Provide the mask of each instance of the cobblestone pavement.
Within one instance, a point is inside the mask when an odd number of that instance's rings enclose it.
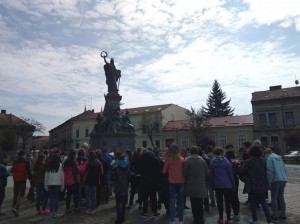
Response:
[[[21,224],[25,223],[32,224],[59,224],[63,223],[68,224],[113,224],[115,219],[114,199],[112,197],[108,204],[100,205],[95,211],[95,215],[87,215],[82,213],[78,214],[64,215],[65,207],[64,202],[60,203],[59,211],[60,213],[57,219],[53,219],[48,215],[40,216],[36,216],[34,203],[24,202],[20,209],[20,216],[16,218],[10,212],[12,201],[12,187],[8,186],[6,193],[6,198],[3,205],[3,210],[7,215],[3,217],[0,217],[0,224]],[[286,187],[285,197],[287,206],[287,211],[286,211],[288,219],[285,223],[290,224],[296,224],[300,223],[300,166],[294,165],[286,165],[289,173],[289,181]],[[165,224],[169,223],[168,217],[165,214],[165,209],[160,210],[161,216],[155,219],[150,218],[144,219],[140,218],[139,214],[138,205],[135,204],[130,211],[127,212],[125,224],[133,223],[136,224],[142,223]],[[233,224],[247,224],[251,218],[250,208],[241,205],[241,210],[240,212],[241,218],[239,222],[233,222]],[[211,208],[210,212],[205,213],[205,224],[216,224],[218,216],[217,208]],[[193,224],[191,209],[187,209],[185,212],[184,224]],[[261,224],[266,223],[262,209],[258,209],[258,217]],[[246,199],[246,195],[240,194],[240,200],[242,204]],[[242,192],[243,183],[240,187],[240,192]]]

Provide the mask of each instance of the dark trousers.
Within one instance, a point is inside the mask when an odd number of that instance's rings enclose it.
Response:
[[[73,194],[74,209],[78,209],[79,201],[79,183],[77,183],[69,186],[66,186],[67,195],[66,200],[66,209],[69,210],[70,208],[71,198]]]
[[[251,192],[250,194],[249,192],[249,199],[252,216],[252,220],[255,221],[257,221],[257,213],[256,208],[257,208],[256,204],[258,203],[261,204],[262,207],[266,217],[268,224],[271,220],[270,213],[266,203],[265,197],[265,193],[255,193]]]
[[[225,207],[227,219],[229,222],[231,219],[231,209],[230,198],[232,190],[228,188],[218,188],[220,189],[215,189],[216,196],[217,200],[217,204],[219,215],[220,220],[223,220],[223,209],[224,211],[223,204],[224,199],[225,201]]]
[[[34,198],[35,185],[34,180],[30,180],[30,187],[27,195],[27,199],[31,201],[34,201],[35,197]]]
[[[96,201],[97,199],[97,206],[98,206],[105,201],[105,186],[102,184],[104,183],[100,184],[101,185],[97,186],[97,191],[96,193],[97,197]]]
[[[151,208],[153,213],[156,213],[157,211],[157,204],[156,189],[152,187],[148,187],[146,186],[142,188],[142,195],[143,209],[143,213],[147,213],[148,211],[148,199],[150,196]]]
[[[14,186],[13,190],[14,194],[13,199],[13,208],[18,209],[24,198],[26,190],[26,182],[14,182]]]
[[[1,211],[1,207],[3,202],[5,198],[5,187],[0,187],[0,213]]]
[[[203,198],[198,198],[190,197],[191,207],[194,220],[194,224],[200,224],[204,223],[203,214]]]
[[[139,189],[139,185],[140,177],[139,177],[133,176],[135,177],[131,177],[131,187],[130,192],[129,205],[132,205],[133,203],[134,196],[137,192],[138,194],[138,201],[140,201]]]
[[[44,183],[37,183],[36,186],[37,195],[36,200],[36,207],[37,211],[45,210],[47,206],[48,198],[48,192],[45,190]]]
[[[230,197],[231,201],[230,201],[233,211],[234,215],[238,215],[239,213],[240,207],[240,203],[238,195],[238,191],[237,190],[235,191],[231,191],[231,195]]]
[[[125,219],[125,209],[128,197],[128,194],[117,194],[115,195],[116,205],[117,221],[117,222],[122,223]]]

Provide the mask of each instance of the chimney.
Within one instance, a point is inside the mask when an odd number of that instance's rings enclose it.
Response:
[[[6,114],[6,110],[1,109],[1,114]]]
[[[278,85],[274,86],[270,86],[269,89],[272,90],[278,90],[282,89],[282,86],[281,85]]]

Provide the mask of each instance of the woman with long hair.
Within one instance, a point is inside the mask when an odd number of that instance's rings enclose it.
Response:
[[[49,160],[46,167],[45,178],[45,190],[49,192],[50,212],[52,213],[52,217],[55,218],[57,217],[58,205],[59,192],[64,190],[64,174],[61,163],[60,157],[58,154],[54,154]]]
[[[73,195],[74,208],[74,212],[75,214],[79,213],[79,207],[78,209],[79,201],[79,184],[80,180],[79,173],[78,165],[76,159],[76,152],[75,150],[71,150],[67,158],[63,164],[64,175],[64,179],[67,192],[66,203],[66,214],[70,214],[72,212],[70,208],[70,204],[72,195]]]
[[[179,224],[183,224],[184,208],[184,189],[185,179],[183,174],[183,170],[184,158],[180,156],[180,152],[179,148],[175,145],[171,145],[168,149],[165,156],[165,161],[164,166],[162,172],[164,174],[168,173],[169,186],[170,202],[170,223],[173,224],[175,223],[176,204],[177,205],[177,209],[179,220]]]
[[[45,178],[46,166],[45,159],[45,155],[46,154],[40,153],[33,167],[34,174],[34,182],[36,186],[36,192],[37,194],[36,199],[36,203],[37,215],[42,215],[47,214],[50,212],[48,211],[50,210],[46,209],[48,200],[48,193],[45,189],[44,182]]]

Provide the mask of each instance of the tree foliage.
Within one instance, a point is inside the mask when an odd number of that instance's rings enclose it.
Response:
[[[285,133],[284,139],[288,147],[292,149],[300,149],[300,130],[286,130]]]
[[[204,110],[203,106],[201,109],[195,110],[192,106],[191,109],[186,111],[186,115],[187,113],[189,123],[188,124],[190,128],[192,136],[196,145],[200,146],[203,149],[207,149],[205,148],[209,145],[214,145],[214,141],[210,139],[207,135],[207,134],[209,127],[209,118],[204,114]]]
[[[159,132],[159,126],[161,119],[161,114],[159,113],[153,113],[145,112],[142,114],[142,118],[140,122],[140,126],[144,134],[147,134],[148,137],[152,146],[154,146],[153,137],[155,132]]]
[[[21,116],[20,118],[21,118],[16,124],[16,130],[18,134],[22,139],[23,143],[22,148],[23,146],[23,150],[25,150],[28,140],[31,139],[34,134],[43,133],[44,133],[45,129],[45,127],[38,121],[32,118],[25,117]]]
[[[214,80],[214,81],[211,92],[210,93],[206,102],[206,107],[202,108],[204,109],[204,115],[210,117],[215,117],[232,116],[234,111],[229,105],[231,100],[230,100],[223,102],[226,98],[226,96],[225,92],[223,92],[217,80]]]

